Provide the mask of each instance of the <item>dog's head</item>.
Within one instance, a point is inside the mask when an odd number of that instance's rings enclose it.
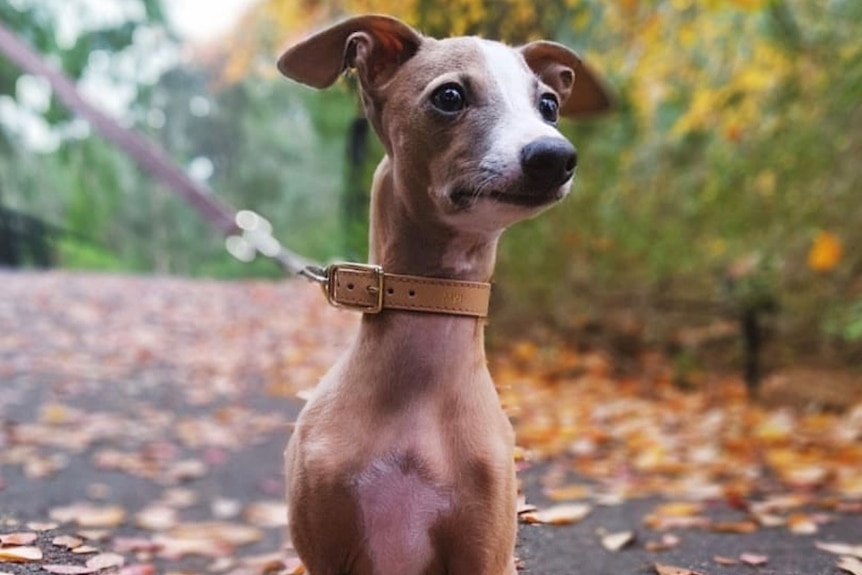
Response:
[[[605,111],[611,102],[604,87],[573,51],[555,42],[537,41],[518,48],[472,37],[437,40],[425,37],[399,20],[385,16],[371,15],[351,18],[306,39],[283,54],[278,63],[279,70],[288,77],[317,88],[329,87],[345,69],[356,69],[366,114],[382,141],[391,162],[396,189],[409,191],[403,202],[426,217],[435,214],[455,227],[490,231],[500,229],[562,199],[568,192],[578,159],[574,148],[555,128],[560,116],[587,116]]]

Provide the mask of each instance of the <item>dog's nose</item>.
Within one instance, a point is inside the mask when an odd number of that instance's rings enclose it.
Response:
[[[574,147],[567,140],[557,137],[541,137],[526,145],[521,152],[521,163],[523,171],[532,186],[543,191],[560,186],[571,178],[577,164],[577,153]]]

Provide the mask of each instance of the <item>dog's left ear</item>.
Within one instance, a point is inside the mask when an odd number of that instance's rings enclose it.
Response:
[[[422,41],[421,35],[405,23],[391,17],[380,15],[364,15],[347,19],[307,38],[284,52],[278,61],[278,70],[287,77],[316,88],[325,88],[333,84],[346,68],[356,68],[364,88],[369,89],[387,80],[402,64],[416,53]]]
[[[607,111],[612,105],[609,92],[598,78],[582,61],[575,52],[560,44],[548,41],[536,41],[519,48],[528,65],[541,80],[557,92],[561,101],[560,115],[571,117],[580,117],[594,115]]]

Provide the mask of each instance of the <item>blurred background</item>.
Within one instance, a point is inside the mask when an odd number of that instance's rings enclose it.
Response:
[[[617,98],[614,111],[604,117],[561,125],[582,158],[572,194],[559,208],[509,231],[501,246],[491,337],[495,344],[528,325],[534,337],[605,349],[623,366],[655,348],[670,357],[678,383],[692,385],[706,368],[740,369],[751,382],[773,369],[792,364],[853,368],[862,358],[862,172],[862,6],[858,0],[546,0],[230,0],[8,0],[0,4],[0,22],[72,78],[89,101],[161,146],[188,174],[229,205],[263,213],[286,246],[317,259],[365,259],[369,178],[382,152],[361,116],[350,80],[320,93],[278,78],[273,64],[282,47],[335,19],[356,12],[384,12],[400,17],[429,35],[476,34],[515,43],[546,37],[574,47],[605,79]],[[227,278],[280,277],[271,263],[240,264],[224,252],[224,240],[190,207],[62,105],[44,79],[26,74],[0,55],[0,265]]]

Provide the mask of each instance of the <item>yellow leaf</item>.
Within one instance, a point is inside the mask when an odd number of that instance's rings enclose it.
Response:
[[[701,512],[703,507],[702,504],[694,502],[667,502],[656,507],[655,513],[659,515],[675,517],[688,517],[697,515]]]
[[[840,261],[843,255],[843,246],[841,240],[836,235],[829,232],[820,232],[816,237],[809,252],[807,262],[809,268],[817,272],[827,272],[833,269]]]
[[[761,9],[765,3],[764,0],[730,0],[731,4],[740,9],[748,11],[753,11]]]
[[[564,501],[569,500],[584,499],[592,495],[593,490],[589,485],[581,484],[571,484],[561,487],[551,488],[546,491],[546,495],[551,499],[555,501]]]
[[[15,563],[24,563],[41,560],[43,555],[39,548],[31,546],[17,546],[13,547],[0,548],[0,563],[4,562]]]

